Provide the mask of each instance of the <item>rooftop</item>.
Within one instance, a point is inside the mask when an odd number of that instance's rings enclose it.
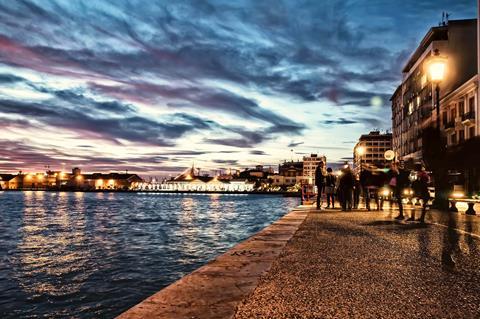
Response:
[[[427,48],[433,41],[443,41],[448,40],[448,27],[452,26],[464,24],[471,24],[476,23],[476,19],[464,19],[460,20],[452,20],[448,21],[448,24],[438,26],[430,28],[430,29],[424,37],[417,48],[411,56],[405,65],[403,69],[404,73],[408,72]]]

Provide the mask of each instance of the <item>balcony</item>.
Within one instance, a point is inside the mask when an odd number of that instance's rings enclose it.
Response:
[[[453,120],[451,121],[450,121],[444,124],[444,128],[446,131],[453,130],[455,127],[455,121]]]
[[[462,124],[466,125],[469,124],[474,124],[475,122],[475,112],[473,111],[469,111],[471,112],[464,113],[462,116]]]

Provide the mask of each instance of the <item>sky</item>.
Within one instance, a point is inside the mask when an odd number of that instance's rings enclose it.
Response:
[[[353,148],[360,135],[375,129],[386,130],[391,128],[390,98],[401,79],[401,68],[428,30],[441,21],[442,11],[450,12],[450,19],[475,18],[476,0],[393,0],[235,1],[146,1],[0,0],[0,172],[43,171],[47,165],[53,170],[68,170],[76,165],[84,171],[130,171],[145,176],[168,176],[193,165],[205,171],[233,168],[240,169],[258,164],[273,165],[312,153],[324,154],[331,165],[352,157]]]

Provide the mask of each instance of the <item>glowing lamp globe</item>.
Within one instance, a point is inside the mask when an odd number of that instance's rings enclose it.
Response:
[[[434,56],[430,57],[426,65],[428,74],[432,82],[437,83],[441,82],[444,78],[445,77],[446,65],[446,58],[442,57],[438,54],[438,50],[436,50]]]
[[[395,152],[392,150],[387,150],[386,152],[385,150],[384,156],[386,160],[390,160],[389,161],[394,159],[395,157]]]

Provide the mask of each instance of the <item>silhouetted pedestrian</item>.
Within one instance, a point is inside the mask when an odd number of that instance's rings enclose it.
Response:
[[[399,215],[394,218],[400,220],[404,219],[402,198],[403,191],[409,184],[409,174],[403,167],[403,166],[396,163],[392,163],[391,168],[388,173],[389,182],[389,186],[393,189],[393,195],[394,199],[398,206],[399,211]]]
[[[316,168],[315,173],[315,184],[317,188],[317,194],[316,207],[317,209],[321,209],[321,205],[322,201],[321,198],[324,191],[325,183],[326,172],[324,166],[326,165],[321,161],[320,161]]]
[[[361,187],[359,179],[354,176],[354,180],[353,199],[353,205],[354,209],[358,209],[359,203],[360,201]]]
[[[422,200],[422,212],[420,218],[417,220],[424,224],[428,201],[430,197],[428,189],[428,184],[430,179],[429,176],[423,168],[421,164],[415,164],[415,179],[412,183],[412,188],[414,192],[415,196],[418,200]],[[409,220],[413,220],[415,216],[411,216],[413,217]]]
[[[375,189],[375,199],[377,206],[377,210],[383,210],[384,199],[385,195],[381,193],[387,188],[388,188],[388,177],[382,164],[380,164],[375,172],[373,176],[373,181]]]
[[[368,211],[370,211],[370,187],[373,186],[372,174],[370,170],[368,169],[363,169],[360,174],[360,176],[359,180],[363,195],[365,203],[365,206]]]
[[[325,192],[327,200],[327,208],[330,208],[330,203],[333,209],[334,208],[335,198],[334,193],[335,195],[336,177],[333,173],[332,168],[328,167],[330,168],[327,168],[327,175],[325,179]]]
[[[347,162],[342,170],[342,174],[340,178],[339,189],[342,195],[342,211],[351,211],[352,207],[353,194],[354,182],[354,177],[353,173],[350,168]]]

